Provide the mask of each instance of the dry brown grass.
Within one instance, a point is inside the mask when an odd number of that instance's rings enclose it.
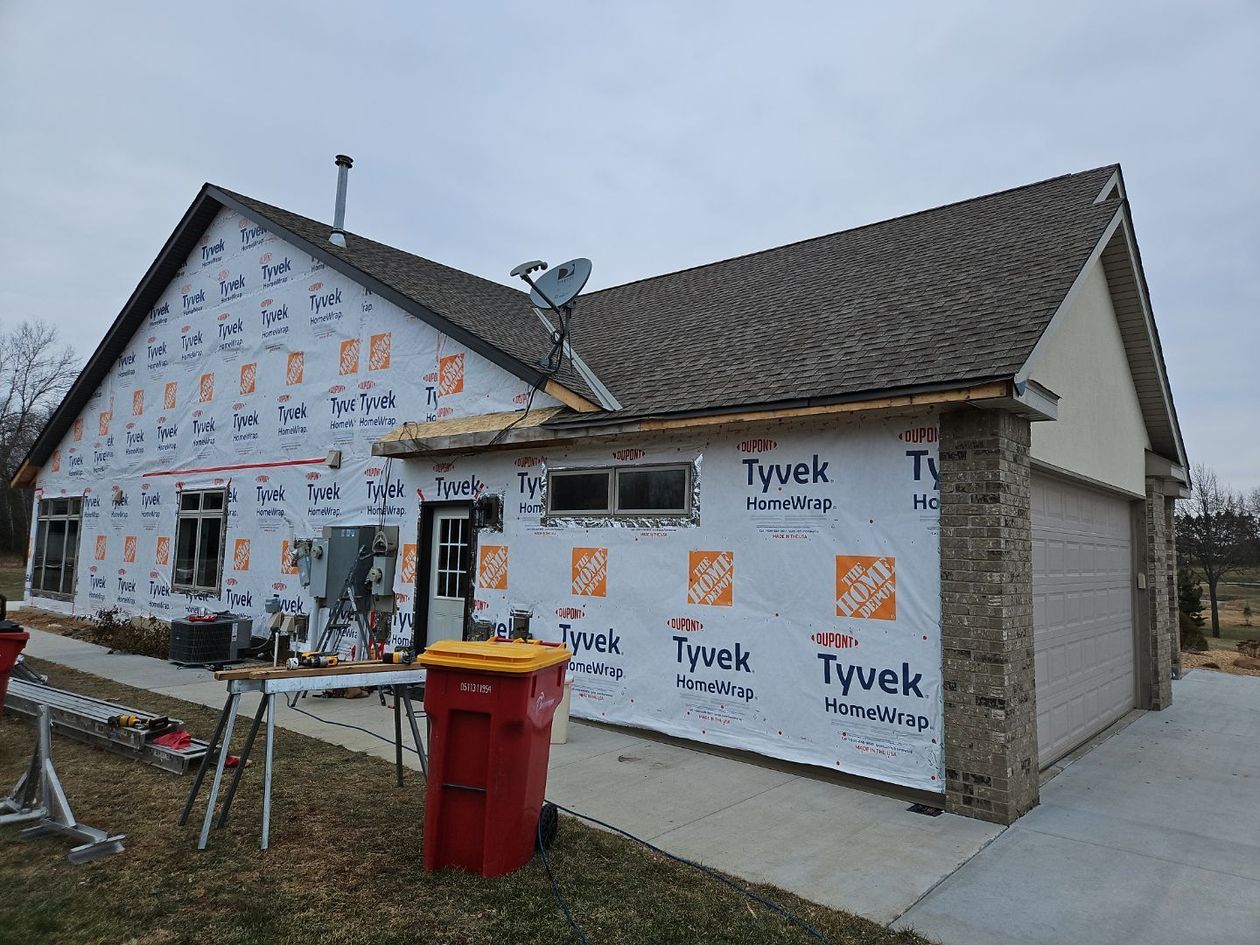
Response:
[[[0,944],[115,943],[226,945],[429,943],[533,943],[559,945],[573,941],[538,859],[510,876],[491,881],[454,871],[426,874],[422,868],[423,781],[416,773],[399,789],[389,763],[281,729],[277,745],[271,850],[258,851],[260,765],[248,769],[227,829],[213,833],[208,851],[195,850],[198,821],[181,828],[175,823],[190,781],[59,737],[54,748],[58,770],[80,820],[126,835],[126,853],[76,868],[65,860],[66,842],[51,838],[20,842],[13,827],[0,830]],[[801,930],[699,873],[656,856],[615,836],[564,818],[551,856],[562,889],[592,944],[628,943],[766,945],[812,941]],[[55,685],[185,719],[191,732],[206,738],[215,723],[214,710],[142,691],[43,661],[30,660]],[[805,901],[774,888],[756,887],[825,933],[833,943],[924,944],[924,939]],[[7,717],[0,721],[0,783],[7,789],[28,759],[33,729]]]

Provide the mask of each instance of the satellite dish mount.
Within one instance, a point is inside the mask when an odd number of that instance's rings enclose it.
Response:
[[[557,316],[559,327],[552,334],[552,348],[546,358],[539,361],[539,366],[554,376],[563,362],[565,347],[568,338],[574,300],[584,287],[591,273],[592,265],[588,258],[575,258],[548,270],[547,262],[534,260],[520,264],[511,271],[511,275],[520,278],[530,286],[530,298],[535,307],[549,309]],[[536,279],[530,274],[537,271],[545,273]]]

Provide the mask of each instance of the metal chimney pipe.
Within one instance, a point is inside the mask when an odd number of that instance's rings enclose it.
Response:
[[[348,179],[348,172],[353,163],[352,158],[346,155],[340,154],[335,156],[335,163],[338,168],[338,178],[335,207],[333,229],[329,239],[332,244],[345,248],[346,244],[344,229],[346,196]]]

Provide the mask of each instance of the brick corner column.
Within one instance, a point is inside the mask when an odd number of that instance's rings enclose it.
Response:
[[[1176,577],[1175,537],[1172,518],[1176,492],[1166,480],[1149,476],[1146,481],[1145,526],[1145,559],[1148,626],[1143,631],[1148,634],[1149,663],[1147,669],[1150,682],[1149,710],[1161,710],[1168,707],[1172,700],[1171,680],[1174,668],[1180,668],[1180,650]]]
[[[942,414],[940,428],[940,516],[942,649],[944,702],[944,762],[947,811],[1008,825],[1039,802],[1039,785],[1032,607],[1030,421],[1004,411],[969,409]]]

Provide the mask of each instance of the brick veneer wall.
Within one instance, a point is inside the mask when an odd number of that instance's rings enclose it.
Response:
[[[946,810],[995,822],[1010,823],[1037,804],[1039,794],[1032,612],[1030,422],[1003,411],[967,410],[942,414],[940,429],[940,517]]]
[[[1146,708],[1157,710],[1165,708],[1172,702],[1171,679],[1174,671],[1180,676],[1180,652],[1175,537],[1173,514],[1179,487],[1177,483],[1160,478],[1148,478],[1146,482],[1146,566],[1149,624],[1148,628],[1150,661],[1147,670],[1150,677],[1150,700]]]

